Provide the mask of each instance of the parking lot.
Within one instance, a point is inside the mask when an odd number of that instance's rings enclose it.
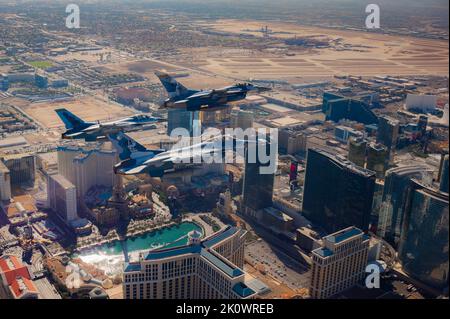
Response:
[[[297,261],[275,248],[270,246],[264,240],[258,240],[246,246],[246,261],[256,268],[264,269],[264,272],[277,281],[284,284],[294,290],[298,290],[302,288],[308,288],[310,283],[310,273],[306,267]]]

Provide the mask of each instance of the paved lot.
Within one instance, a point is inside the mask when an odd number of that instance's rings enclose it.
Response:
[[[249,244],[246,248],[246,260],[251,264],[255,266],[258,265],[262,265],[267,273],[276,280],[286,285],[292,289],[300,289],[309,287],[310,279],[310,273],[305,266],[277,249],[268,245],[267,243],[262,240]]]
[[[40,294],[40,299],[62,299],[60,295],[56,290],[54,286],[49,282],[47,278],[44,278],[33,281]]]

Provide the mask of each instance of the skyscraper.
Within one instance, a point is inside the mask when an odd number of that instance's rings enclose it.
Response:
[[[370,143],[367,148],[367,163],[366,168],[375,172],[378,178],[383,178],[389,162],[389,151],[387,147],[381,144]]]
[[[77,200],[79,204],[84,200],[84,196],[92,186],[102,186],[112,188],[115,181],[115,175],[112,167],[118,162],[116,150],[102,149],[90,147],[66,146],[61,146],[57,148],[58,154],[58,166],[59,174],[63,176],[75,186],[77,191]]]
[[[370,109],[368,104],[362,100],[355,98],[349,98],[337,95],[333,93],[325,92],[323,96],[323,101],[322,110],[326,115],[326,120],[331,120],[335,122],[338,122],[343,119],[346,119],[359,122],[365,124],[376,124],[378,121],[377,117]]]
[[[440,191],[447,193],[449,193],[449,156],[448,154],[444,156],[443,159],[440,170]]]
[[[388,116],[380,116],[378,120],[377,142],[382,144],[386,146],[389,152],[395,149],[398,138],[399,130],[399,121],[395,119]]]
[[[448,288],[449,272],[449,201],[448,194],[441,192],[433,187],[422,184],[416,180],[413,180],[409,189],[405,204],[404,219],[399,247],[399,258],[404,271],[411,276],[431,286],[438,288]]]
[[[47,189],[48,203],[50,208],[61,217],[64,221],[69,222],[76,220],[78,218],[77,211],[77,206],[76,189],[74,185],[64,177],[58,174],[57,174],[47,176]]]
[[[409,165],[407,166],[397,167],[389,169],[386,173],[382,198],[383,203],[380,212],[378,224],[378,235],[393,243],[398,243],[403,221],[403,206],[406,199],[406,193],[413,178],[421,181],[432,182],[433,169],[424,165]]]
[[[35,179],[35,156],[32,154],[14,154],[12,155],[8,155],[3,158],[3,162],[10,172],[10,176],[11,186],[17,186],[23,183],[33,183]]]
[[[240,128],[244,130],[245,130],[252,127],[253,125],[254,115],[252,111],[239,110],[239,111],[231,113],[231,123],[233,128]]]
[[[420,132],[422,137],[424,137],[426,134],[428,123],[428,117],[424,115],[420,115],[418,123],[418,128]]]
[[[11,198],[11,189],[10,172],[8,168],[4,165],[2,161],[0,161],[0,201],[9,201]]]
[[[312,273],[310,289],[310,294],[313,299],[325,299],[352,287],[365,277],[365,268],[368,262],[369,244],[370,239],[359,229],[354,227],[350,227],[329,235],[322,239],[323,246],[312,251]]]
[[[287,154],[294,154],[306,151],[307,143],[307,135],[300,131],[298,131],[289,127],[286,127],[279,130],[279,149]]]
[[[365,166],[367,141],[362,138],[357,138],[353,137],[349,139],[349,144],[348,160],[352,162],[356,165],[364,168]]]
[[[275,166],[275,170],[270,173],[262,172],[261,168],[269,168],[270,163],[274,163],[276,160],[277,154],[270,154],[270,161],[272,161],[266,164],[260,162],[258,155],[259,147],[264,147],[259,144],[254,149],[250,147],[246,147],[245,152],[245,167],[243,185],[243,198],[244,212],[249,215],[256,217],[256,211],[272,206],[273,189],[276,167],[276,163]],[[256,150],[256,159],[253,164],[250,156],[248,151],[252,151]],[[266,154],[270,153],[270,144],[269,142],[265,144],[266,150]]]
[[[308,150],[307,162],[304,186],[303,205],[303,214],[306,218],[324,228],[326,231],[331,233],[349,226],[355,226],[364,231],[367,231],[369,226],[375,183],[375,173],[355,165],[341,156],[332,154],[320,149],[313,148]]]

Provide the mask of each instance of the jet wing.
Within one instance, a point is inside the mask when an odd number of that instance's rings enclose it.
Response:
[[[238,88],[234,88],[227,91],[228,94],[233,94],[242,93],[243,91],[242,89]]]
[[[122,168],[118,167],[117,172],[118,174],[127,175],[135,175],[144,173],[144,172],[147,167],[147,165],[139,165],[139,166],[128,168]]]
[[[64,133],[64,137],[70,139],[75,139],[83,135],[84,134],[86,133],[84,132],[75,132],[77,133],[65,134]]]
[[[208,98],[218,98],[223,97],[227,95],[227,90],[221,89],[220,90],[202,91],[194,94],[188,97],[187,96],[187,100],[201,99]]]
[[[101,128],[100,127],[99,125],[95,125],[88,127],[82,131],[85,132],[89,133],[92,132],[97,131]]]
[[[184,106],[188,101],[189,100],[180,100],[175,102],[174,101],[174,105],[180,105]]]
[[[198,92],[194,94],[189,96],[187,99],[193,99],[205,97],[209,97],[213,91],[201,91],[199,92]]]

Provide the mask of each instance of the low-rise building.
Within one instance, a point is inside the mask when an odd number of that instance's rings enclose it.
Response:
[[[293,230],[294,226],[294,219],[281,211],[273,207],[269,207],[264,209],[262,216],[262,223],[267,227],[272,229],[277,232],[289,233]]]
[[[322,243],[320,235],[315,231],[312,229],[305,227],[301,227],[296,230],[296,242],[299,247],[307,252],[311,252],[311,251],[320,247]]]
[[[0,257],[0,299],[39,299],[39,293],[31,278],[29,270],[26,266],[22,264],[16,256],[8,256],[10,255]]]

